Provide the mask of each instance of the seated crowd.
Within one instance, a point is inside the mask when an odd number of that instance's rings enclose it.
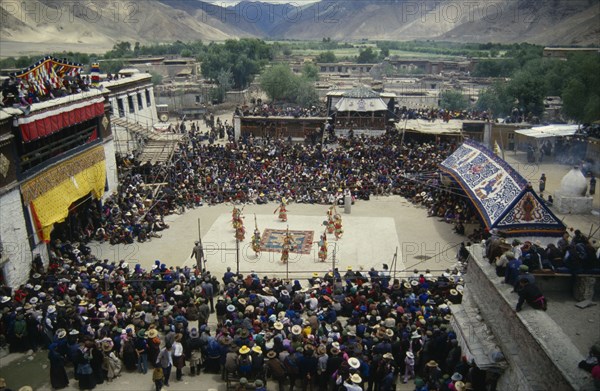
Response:
[[[392,279],[386,264],[380,272],[373,269],[365,273],[349,269],[343,276],[335,269],[323,275],[315,274],[307,281],[288,281],[255,274],[236,275],[228,270],[221,282],[207,271],[167,266],[158,260],[149,271],[122,261],[117,264],[95,259],[83,244],[54,243],[50,255],[50,265],[46,272],[39,261],[34,263],[29,281],[11,295],[10,290],[2,291],[0,327],[12,351],[22,352],[28,349],[49,348],[50,378],[54,389],[65,388],[70,381],[66,367],[83,388],[92,389],[96,384],[114,379],[123,370],[147,373],[148,367],[161,366],[163,385],[169,385],[171,367],[176,381],[188,374],[221,373],[224,380],[244,383],[249,381],[254,389],[271,380],[280,388],[309,385],[318,390],[392,390],[396,381],[415,381],[418,390],[486,389],[486,374],[464,358],[451,326],[450,303],[459,303],[462,298],[462,278],[457,270],[438,277],[416,271],[406,280]],[[208,321],[212,315],[217,318],[208,327]]]
[[[158,235],[156,232],[169,227],[163,221],[164,216],[173,213],[183,213],[185,209],[228,202],[261,204],[278,201],[285,197],[292,202],[330,204],[347,192],[355,199],[367,200],[372,196],[400,195],[429,210],[429,215],[442,218],[449,223],[456,224],[457,232],[462,230],[462,223],[476,220],[476,213],[456,191],[442,188],[436,166],[454,150],[455,145],[411,141],[401,145],[398,134],[392,133],[367,140],[363,138],[339,139],[339,147],[328,149],[316,145],[290,144],[282,140],[269,140],[259,144],[250,139],[246,143],[222,145],[203,144],[199,132],[190,132],[189,143],[181,144],[172,163],[137,162],[132,156],[118,158],[117,162],[124,174],[120,193],[112,194],[104,205],[92,204],[74,239],[83,242],[94,239],[108,240],[112,243],[130,243],[136,240],[144,241]],[[153,192],[157,183],[163,184],[158,192]]]
[[[504,278],[503,283],[511,285],[519,296],[517,311],[521,310],[525,301],[534,308],[546,310],[547,305],[546,299],[535,283],[535,274],[557,273],[582,274],[600,274],[600,250],[584,235],[578,230],[574,230],[572,238],[568,231],[555,243],[550,243],[544,247],[539,240],[534,243],[527,241],[523,243],[515,239],[509,245],[496,229],[492,229],[490,238],[486,240],[486,258],[495,265],[497,275]]]

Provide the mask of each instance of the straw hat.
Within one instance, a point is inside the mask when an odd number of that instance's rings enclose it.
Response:
[[[271,350],[266,354],[267,358],[271,359],[276,357],[277,355],[277,353],[273,350]]]
[[[250,352],[250,348],[247,346],[246,345],[242,346],[239,350],[239,353],[242,354],[248,354]]]
[[[33,388],[30,386],[23,386],[17,391],[33,391]]]
[[[348,359],[348,363],[351,368],[358,369],[360,366],[360,362],[357,358],[353,357],[352,357]]]
[[[358,384],[362,383],[362,378],[356,373],[350,377],[350,379],[353,383]]]
[[[464,391],[466,388],[465,383],[459,380],[454,383],[454,388],[455,386],[456,391]]]
[[[426,366],[431,368],[438,367],[438,363],[434,360],[430,360],[426,365]]]
[[[300,334],[302,330],[301,326],[298,325],[294,325],[291,329],[292,334],[296,335],[300,335]]]
[[[393,360],[394,359],[393,355],[389,352],[388,352],[384,354],[383,357],[385,359]]]
[[[414,353],[410,351],[407,351],[406,354],[407,357],[411,359],[415,358],[414,357]]]
[[[256,353],[262,354],[262,348],[260,346],[256,345],[252,347],[252,351]]]
[[[277,321],[276,321],[273,326],[276,330],[282,330],[283,328],[283,324],[281,322]]]
[[[66,337],[67,333],[66,330],[62,329],[59,329],[57,333],[57,337],[58,339],[62,339]]]

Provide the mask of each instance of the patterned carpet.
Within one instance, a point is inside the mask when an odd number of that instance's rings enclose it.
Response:
[[[284,238],[287,230],[271,229],[265,229],[262,235],[260,246],[262,251],[271,252],[281,252]],[[293,246],[289,253],[310,254],[313,242],[314,231],[302,231],[290,230],[293,240]]]

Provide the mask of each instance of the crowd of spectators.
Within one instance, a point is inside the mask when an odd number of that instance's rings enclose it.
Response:
[[[315,117],[324,116],[324,109],[315,105],[308,107],[280,105],[263,103],[259,98],[258,101],[253,106],[245,106],[241,108],[236,108],[236,114],[246,116],[277,117],[292,117],[296,118],[305,117]]]
[[[504,276],[513,283],[516,282],[516,277],[511,279],[508,275],[507,265],[510,260],[515,260],[519,262],[518,267],[522,265],[526,267],[529,272],[554,272],[574,274],[600,274],[600,251],[596,242],[589,239],[579,230],[564,233],[561,239],[554,243],[550,243],[544,246],[539,240],[532,242],[528,241],[522,242],[516,239],[509,243],[502,237],[501,233],[493,230],[493,234],[487,245],[487,258],[496,265],[498,276]]]
[[[62,85],[58,87],[53,86],[47,81],[43,87],[37,87],[28,81],[12,76],[4,80],[0,88],[2,93],[2,101],[1,103],[3,107],[22,106],[26,106],[48,100],[87,91],[91,88],[91,80],[89,76],[85,75],[77,75],[72,77],[68,76],[62,79]],[[43,93],[38,89],[43,88]]]
[[[279,202],[282,196],[295,203],[331,204],[349,192],[353,199],[367,200],[372,196],[400,195],[414,203],[428,208],[430,217],[439,217],[457,226],[457,232],[465,231],[462,223],[474,221],[476,214],[458,190],[442,187],[437,167],[455,148],[455,144],[411,141],[408,137],[403,144],[395,131],[378,137],[339,139],[336,147],[323,148],[318,144],[291,144],[283,140],[256,140],[249,138],[239,143],[209,144],[203,142],[205,135],[193,128],[188,133],[189,141],[181,144],[172,163],[137,162],[132,156],[120,157],[118,163],[124,175],[120,192],[111,195],[103,205],[93,203],[75,231],[78,236],[69,239],[86,242],[91,239],[108,240],[112,243],[130,243],[134,240],[144,241],[158,235],[158,231],[168,227],[164,222],[164,216],[174,213],[183,213],[186,209],[229,202],[234,203],[258,203]],[[160,190],[148,185],[161,183]]]
[[[403,106],[396,109],[395,115],[400,121],[407,120],[414,120],[419,119],[434,122],[437,120],[441,120],[447,123],[450,119],[467,120],[491,120],[488,111],[478,111],[473,109],[469,110],[450,110],[439,108],[426,107],[418,108],[410,108]]]
[[[414,382],[417,390],[484,390],[490,377],[465,359],[450,323],[452,317],[450,304],[462,301],[462,278],[459,272],[449,270],[438,277],[417,270],[405,280],[393,279],[385,264],[380,272],[372,268],[369,272],[331,270],[323,275],[315,273],[310,279],[289,281],[255,274],[236,275],[228,270],[221,279],[204,270],[166,266],[157,260],[150,270],[121,261],[117,263],[95,259],[84,244],[52,242],[49,268],[35,261],[29,281],[12,292],[5,288],[0,294],[0,328],[12,352],[22,352],[31,349],[48,349],[51,382],[54,389],[65,388],[73,377],[82,389],[92,389],[97,384],[112,380],[123,371],[145,373],[150,383],[151,367],[161,367],[154,379],[166,386],[187,376],[220,372],[225,380],[251,385],[251,389],[264,389],[265,382],[275,382],[281,390],[294,385],[322,390],[392,390],[397,382]]]

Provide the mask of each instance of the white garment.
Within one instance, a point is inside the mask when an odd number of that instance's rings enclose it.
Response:
[[[173,345],[173,357],[177,357],[183,355],[183,347],[181,343],[179,342],[175,342]]]

